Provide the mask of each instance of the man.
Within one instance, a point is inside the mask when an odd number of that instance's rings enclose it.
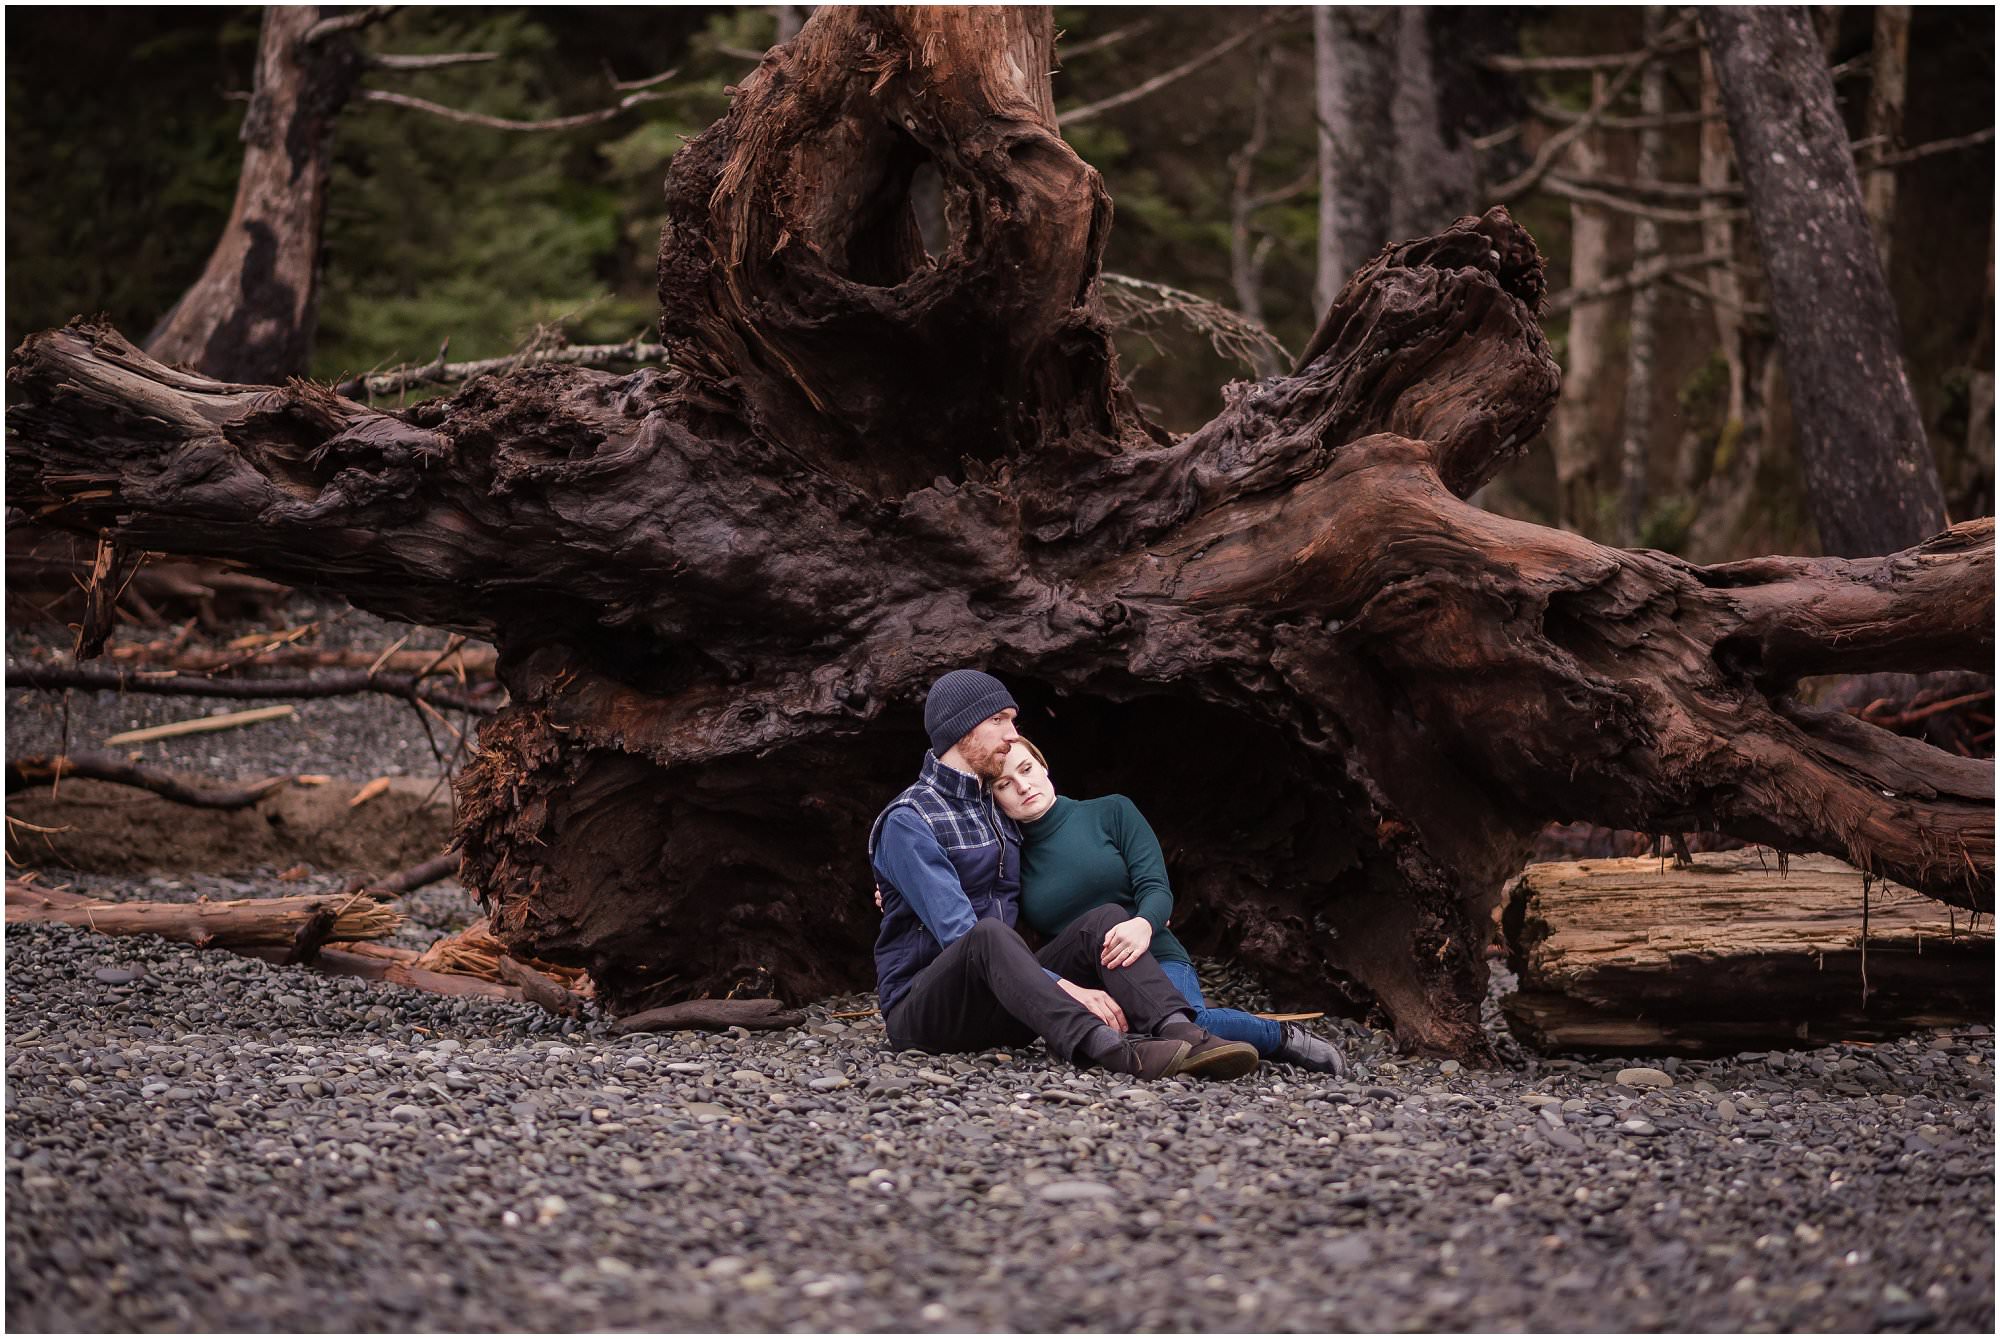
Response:
[[[999,680],[978,670],[957,669],[941,677],[926,696],[924,722],[931,744],[917,781],[884,809],[870,835],[870,855],[882,892],[883,919],[875,950],[880,1004],[892,1046],[936,1053],[1020,1044],[1039,1035],[1055,1057],[1144,1078],[1189,1074],[1230,1079],[1253,1071],[1259,1062],[1254,1047],[1215,1038],[1194,1024],[1192,1012],[1149,953],[1121,969],[1101,966],[1101,944],[1122,915],[1117,907],[1102,907],[1069,926],[1036,955],[1014,930],[1019,894],[1020,831],[998,811],[987,790],[1016,739],[1017,705]]]

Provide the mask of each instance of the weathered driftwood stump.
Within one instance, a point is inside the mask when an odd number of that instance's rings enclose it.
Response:
[[[1994,1005],[1993,932],[1911,891],[1821,855],[1790,858],[1740,849],[1701,854],[1690,869],[1659,859],[1605,859],[1531,865],[1512,886],[1503,915],[1506,943],[1520,988],[1501,1002],[1513,1030],[1538,1047],[1558,1051],[1721,1053],[1748,1048],[1884,1038],[1924,1027],[1990,1020]]]
[[[1551,412],[1559,376],[1535,317],[1545,283],[1533,240],[1500,209],[1387,250],[1352,277],[1295,374],[1230,387],[1218,418],[1177,441],[1145,420],[1120,381],[1096,286],[1111,202],[1053,126],[1046,10],[825,8],[742,83],[731,112],[671,160],[661,261],[662,326],[674,367],[622,376],[551,366],[484,381],[404,414],[377,413],[314,386],[234,387],[153,364],[110,330],[84,325],[32,337],[18,353],[7,450],[13,499],[73,528],[108,528],[122,543],[237,558],[272,579],[337,591],[370,610],[490,637],[514,703],[486,726],[458,789],[465,878],[491,905],[494,930],[525,954],[585,966],[619,1012],[768,985],[792,1000],[867,985],[875,920],[863,850],[869,820],[920,760],[919,698],[936,673],[975,663],[1010,682],[1068,791],[1130,793],[1164,835],[1190,945],[1247,959],[1289,999],[1325,1004],[1332,985],[1383,1007],[1408,1045],[1475,1055],[1491,910],[1540,826],[1562,817],[1655,831],[1717,827],[1791,849],[1830,851],[1960,905],[1987,905],[1992,889],[1992,768],[1796,705],[1786,695],[1801,674],[1988,665],[1992,654],[1992,524],[1965,524],[1895,557],[1848,561],[1774,558],[1707,569],[1493,516],[1464,499],[1525,449]]]

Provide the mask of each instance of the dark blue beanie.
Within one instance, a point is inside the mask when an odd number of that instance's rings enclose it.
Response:
[[[958,669],[943,675],[931,687],[924,703],[924,725],[934,751],[941,756],[983,721],[1001,711],[1018,706],[1004,685],[995,677],[975,669]]]

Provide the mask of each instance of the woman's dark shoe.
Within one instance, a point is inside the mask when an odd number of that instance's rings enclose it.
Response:
[[[1345,1059],[1334,1045],[1295,1023],[1281,1024],[1282,1034],[1281,1044],[1271,1058],[1276,1061],[1296,1065],[1306,1069],[1329,1074],[1337,1078],[1345,1077],[1347,1069]]]

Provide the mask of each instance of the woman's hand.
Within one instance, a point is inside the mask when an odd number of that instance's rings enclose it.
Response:
[[[878,883],[874,888],[874,904],[879,913],[883,908],[883,891]]]
[[[1128,967],[1149,949],[1153,934],[1151,924],[1142,917],[1134,917],[1115,926],[1105,935],[1100,961],[1107,970]]]
[[[1107,1026],[1122,1034],[1128,1031],[1127,1021],[1116,1001],[1104,992],[1080,986],[1065,979],[1057,982],[1060,988],[1074,999]]]

